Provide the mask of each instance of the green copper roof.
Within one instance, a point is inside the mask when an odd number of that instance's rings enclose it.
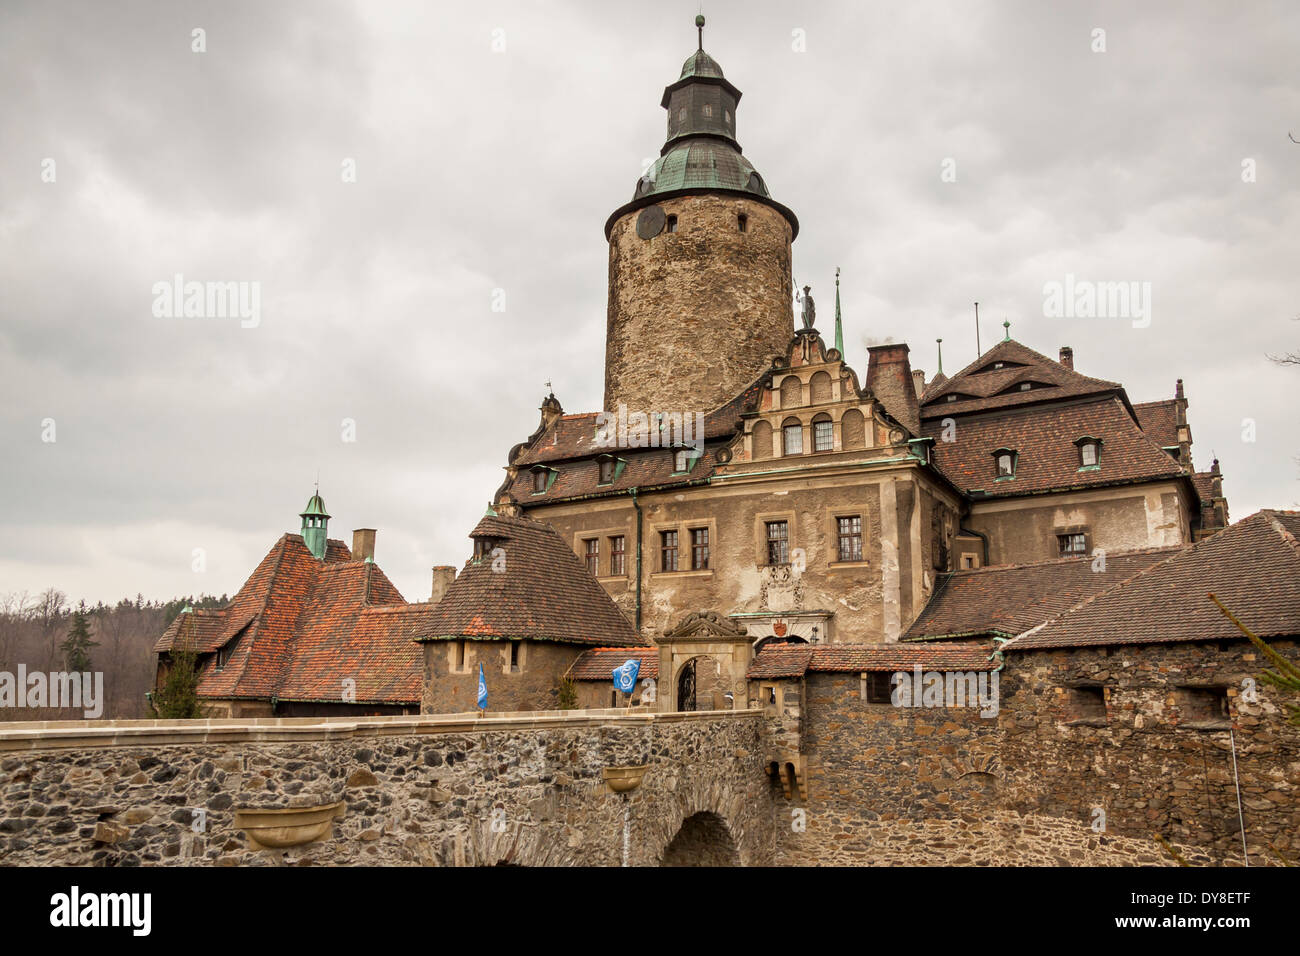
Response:
[[[712,188],[748,192],[765,198],[770,195],[762,178],[744,156],[728,143],[717,139],[698,138],[680,141],[668,152],[659,158],[638,183],[634,199],[692,188]]]
[[[330,517],[326,510],[323,500],[319,494],[314,494],[309,500],[304,511],[300,513],[300,517],[317,516]]]
[[[690,77],[709,77],[721,79],[724,75],[721,67],[711,56],[700,49],[687,58],[683,66],[679,79],[684,79]]]

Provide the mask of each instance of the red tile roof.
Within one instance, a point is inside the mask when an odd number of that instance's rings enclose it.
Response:
[[[1177,399],[1164,400],[1133,405],[1133,409],[1143,430],[1161,448],[1179,445],[1177,426]]]
[[[419,703],[422,677],[419,649],[414,642],[429,614],[430,605],[408,605],[375,563],[353,561],[343,542],[329,540],[324,562],[313,557],[298,534],[282,535],[225,610],[182,613],[155,644],[156,652],[167,652],[178,646],[189,646],[202,656],[227,646],[230,657],[219,672],[212,657],[201,662],[199,697],[217,698],[343,701],[345,689],[354,692],[356,704],[386,703],[415,705]],[[345,677],[355,681],[355,687],[343,683]]]
[[[1125,644],[1240,639],[1241,633],[1207,597],[1212,592],[1248,627],[1261,637],[1300,636],[1300,512],[1261,511],[1159,562],[1114,587],[1085,600],[1045,625],[1003,645],[1006,651]]]
[[[482,518],[471,537],[499,539],[504,553],[504,570],[494,571],[492,557],[468,561],[430,617],[420,640],[447,639],[526,639],[601,646],[640,646],[635,630],[578,557],[551,527],[527,517],[490,516]]]
[[[575,661],[567,674],[572,680],[591,681],[612,681],[613,671],[630,659],[640,660],[639,679],[649,678],[657,680],[659,675],[659,653],[657,647],[617,647],[615,648],[594,648],[583,652]]]
[[[923,432],[933,439],[933,463],[959,490],[981,490],[989,497],[1011,497],[1028,493],[1177,478],[1182,474],[1180,465],[1143,433],[1117,397],[1105,397],[1095,401],[1061,405],[1043,405],[1011,411],[1001,415],[972,417],[955,422],[955,442],[943,441],[944,426],[940,420],[923,421]],[[1077,439],[1086,437],[1102,439],[1100,469],[1081,471]],[[1019,453],[1014,479],[996,481],[994,452],[1005,447]]]
[[[859,672],[907,670],[917,666],[927,670],[968,671],[992,671],[998,664],[990,659],[991,647],[968,644],[937,644],[823,644],[813,645],[783,644],[765,645],[753,661],[746,675],[751,679],[769,679],[801,676],[808,672]]]
[[[1013,637],[1056,616],[1090,597],[1183,550],[1177,547],[1106,554],[1105,571],[1093,571],[1094,561],[1091,557],[1071,557],[1036,564],[992,566],[974,570],[955,571],[942,576],[926,607],[901,638],[906,641],[995,636]]]
[[[939,418],[965,413],[1009,408],[1051,400],[1109,393],[1124,393],[1121,384],[1085,376],[1011,339],[998,343],[960,372],[938,385],[927,388],[921,412],[922,419]],[[1019,385],[1028,381],[1036,387],[1020,392]],[[1006,367],[994,370],[989,367],[1001,361]],[[949,395],[960,396],[954,401],[947,401]]]

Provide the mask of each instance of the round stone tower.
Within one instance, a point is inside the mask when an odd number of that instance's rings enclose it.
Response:
[[[703,16],[696,19],[701,35],[700,48],[686,60],[679,79],[665,89],[661,104],[668,112],[668,135],[659,158],[638,182],[633,199],[610,215],[605,228],[609,246],[609,279],[604,408],[613,411],[621,402],[631,411],[708,412],[736,396],[768,367],[772,356],[784,353],[793,335],[791,245],[799,227],[794,213],[771,198],[763,179],[745,157],[735,137],[736,109],[741,94],[702,47]]]

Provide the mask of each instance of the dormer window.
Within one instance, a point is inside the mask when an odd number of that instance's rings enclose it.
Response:
[[[689,471],[693,465],[694,459],[693,451],[688,448],[675,451],[674,456],[674,473],[684,473]]]
[[[1026,391],[1031,390],[1033,386],[1032,382],[1024,382],[1019,385],[1019,391]]]
[[[538,467],[533,470],[532,475],[532,494],[541,494],[547,491],[550,485],[552,478],[555,473],[551,469],[544,467]]]
[[[602,485],[612,484],[615,478],[617,463],[615,459],[611,457],[600,458],[598,463],[599,473],[598,483]]]
[[[995,451],[996,475],[997,479],[1005,479],[1014,478],[1017,464],[1018,455],[1015,450],[1003,448]]]
[[[950,403],[958,401],[959,396],[956,394],[950,394],[946,397],[946,401]]]
[[[480,561],[486,558],[490,558],[494,550],[504,547],[505,539],[501,537],[485,536],[479,536],[474,538],[474,558]]]
[[[1079,451],[1079,469],[1092,468],[1098,468],[1100,463],[1101,440],[1087,435],[1075,441]]]

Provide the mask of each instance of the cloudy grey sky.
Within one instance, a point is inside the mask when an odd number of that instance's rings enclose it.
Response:
[[[379,527],[378,560],[409,600],[428,597],[430,565],[465,560],[468,534],[500,481],[508,449],[533,431],[548,378],[568,412],[601,406],[607,252],[601,228],[665,138],[660,96],[694,46],[697,3],[6,2],[0,12],[0,592],[56,587],[89,600],[235,590],[282,531],[293,530],[318,472],[337,538],[362,525]],[[1079,371],[1124,382],[1133,402],[1172,397],[1176,377],[1186,381],[1198,469],[1219,455],[1233,516],[1300,501],[1299,369],[1274,366],[1265,356],[1300,348],[1300,144],[1300,4],[1269,3],[706,2],[705,46],[743,93],[737,136],[777,198],[800,216],[794,271],[828,310],[835,266],[842,267],[848,360],[863,374],[867,341],[908,341],[914,364],[934,374],[934,338],[943,336],[949,374],[976,357],[971,302],[980,301],[986,347],[1010,318],[1015,338],[1047,354],[1072,344]],[[1044,317],[1043,283],[1065,278],[1152,283],[1152,321]],[[260,322],[154,316],[154,283],[189,278],[260,283]],[[505,290],[505,312],[492,311],[494,289]]]

